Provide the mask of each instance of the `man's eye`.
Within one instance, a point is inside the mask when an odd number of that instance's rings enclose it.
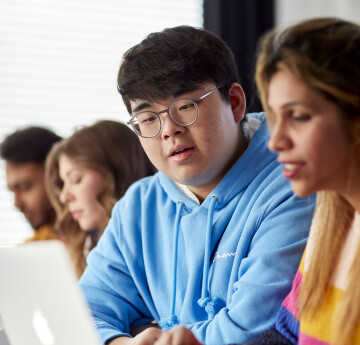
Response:
[[[18,191],[20,192],[24,192],[28,191],[32,188],[32,184],[30,183],[25,183],[18,186]]]
[[[179,106],[179,111],[187,110],[193,108],[194,106],[194,104],[193,103],[190,103],[183,105],[180,107]]]
[[[139,119],[139,123],[142,124],[148,124],[156,120],[157,119],[155,115],[149,114],[150,115],[143,116]]]

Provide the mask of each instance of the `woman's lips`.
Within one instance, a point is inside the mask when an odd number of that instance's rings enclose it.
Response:
[[[83,212],[79,210],[77,211],[72,211],[71,214],[73,218],[75,221],[79,219],[82,213]]]
[[[283,164],[283,174],[285,178],[291,179],[295,177],[297,175],[304,165],[305,164],[297,163],[284,163],[284,162],[280,164]]]

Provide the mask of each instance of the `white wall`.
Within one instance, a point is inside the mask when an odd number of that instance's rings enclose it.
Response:
[[[293,22],[307,18],[315,17],[334,16],[360,23],[360,0],[276,0],[276,24],[281,26],[289,24]]]

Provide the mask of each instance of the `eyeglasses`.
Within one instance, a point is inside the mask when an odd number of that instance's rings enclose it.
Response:
[[[185,127],[193,124],[198,118],[199,112],[197,102],[198,102],[208,96],[222,86],[218,86],[208,92],[202,96],[194,99],[186,98],[181,98],[173,101],[168,108],[157,113],[148,111],[141,112],[132,116],[127,124],[132,126],[135,132],[140,136],[146,138],[152,138],[158,135],[161,130],[161,120],[159,115],[163,113],[167,113],[172,121],[176,124]]]

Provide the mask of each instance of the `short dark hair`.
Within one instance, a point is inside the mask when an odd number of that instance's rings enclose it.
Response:
[[[130,114],[131,110],[130,101],[139,98],[149,100],[164,99],[170,97],[176,97],[184,93],[196,90],[201,83],[212,82],[217,86],[223,86],[219,90],[225,101],[229,102],[228,89],[232,83],[239,82],[239,76],[233,53],[226,43],[216,35],[205,29],[188,26],[180,26],[166,29],[161,32],[151,33],[140,43],[131,48],[124,54],[118,76],[118,89]]]
[[[0,146],[0,152],[1,158],[13,163],[21,163],[34,162],[38,164],[44,164],[47,155],[54,143],[59,142],[62,138],[50,130],[42,127],[31,126],[26,128],[20,129],[7,136]]]

